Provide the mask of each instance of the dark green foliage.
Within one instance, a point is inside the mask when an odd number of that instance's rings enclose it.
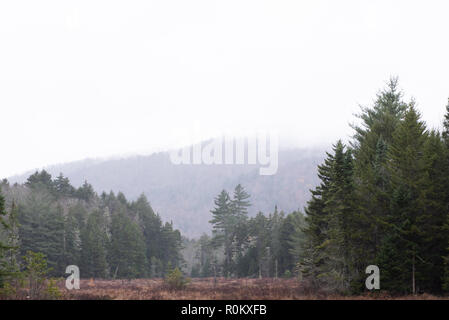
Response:
[[[213,219],[209,221],[213,226],[213,236],[212,243],[216,248],[223,247],[224,251],[223,272],[226,277],[233,275],[242,276],[242,271],[239,265],[242,261],[243,257],[243,253],[248,244],[249,231],[248,226],[248,208],[251,204],[248,200],[250,196],[240,184],[235,187],[232,200],[227,191],[223,190],[215,199],[215,208],[211,211]]]
[[[31,188],[39,189],[40,188],[45,188],[49,191],[53,191],[53,187],[54,183],[53,184],[52,178],[50,174],[44,170],[40,172],[36,171],[35,173],[28,178],[26,183],[24,184],[27,186]]]
[[[168,272],[166,277],[165,277],[164,281],[169,290],[182,290],[186,288],[190,281],[189,279],[185,278],[179,268],[176,267]]]
[[[325,287],[330,290],[342,292],[347,291],[356,275],[354,270],[353,249],[350,245],[353,241],[353,230],[356,223],[353,216],[354,208],[353,162],[351,150],[346,148],[339,140],[333,148],[333,154],[328,153],[324,163],[318,168],[321,184],[313,192],[312,198],[306,211],[307,215],[306,219],[307,225],[304,231],[307,237],[302,243],[303,252],[300,256],[300,270],[305,278],[309,279],[315,287]]]
[[[51,299],[58,298],[60,294],[59,290],[55,286],[54,282],[48,280],[47,276],[53,269],[47,265],[47,259],[43,253],[36,253],[29,250],[23,258],[25,267],[23,275],[28,282],[29,294],[29,298],[33,300],[36,299]]]
[[[166,222],[161,231],[161,237],[160,241],[161,245],[160,249],[161,251],[160,259],[164,267],[164,271],[170,270],[173,267],[180,267],[183,263],[183,259],[181,255],[182,243],[181,233],[177,230],[173,229],[173,224]]]
[[[9,265],[6,256],[8,251],[10,247],[6,241],[1,237],[0,240],[0,287],[2,286],[4,279],[8,274]],[[6,216],[7,214],[5,208],[5,202],[3,197],[0,191],[0,236],[3,235],[9,231],[10,227],[6,220]]]
[[[122,212],[114,213],[111,220],[111,240],[109,252],[110,257],[109,259],[111,267],[114,272],[113,277],[116,278],[137,278],[146,276],[147,267],[146,265],[147,261],[145,253],[145,244],[143,235],[137,224],[134,222]]]
[[[197,273],[201,276],[209,276],[221,274],[225,276],[250,277],[276,277],[286,274],[294,274],[296,266],[298,251],[295,246],[303,241],[304,237],[303,229],[305,224],[304,217],[300,212],[294,212],[286,216],[275,207],[275,211],[267,216],[260,212],[253,218],[247,218],[247,208],[251,205],[246,199],[250,197],[241,185],[237,185],[234,191],[233,198],[224,190],[215,198],[215,207],[212,211],[213,219],[209,222],[213,224],[213,236],[210,240],[206,235],[199,240],[196,258],[198,262],[192,270],[192,275]]]
[[[237,218],[231,210],[231,200],[228,193],[224,189],[217,197],[214,202],[216,207],[211,212],[213,217],[210,222],[213,226],[213,236],[214,234],[213,242],[216,247],[223,246],[225,258],[223,266],[225,276],[228,277],[232,271],[233,255],[232,249],[233,237],[233,229],[237,222]]]
[[[123,193],[102,194],[101,198],[94,192],[92,186],[86,182],[78,190],[61,174],[54,181],[49,174],[43,171],[34,173],[24,185],[5,186],[8,191],[7,196],[13,204],[16,195],[21,196],[13,206],[10,217],[3,219],[4,205],[3,198],[0,199],[1,219],[11,232],[0,232],[0,244],[3,244],[3,237],[10,243],[16,243],[17,253],[12,254],[13,249],[9,246],[1,250],[0,254],[7,254],[9,266],[13,256],[24,255],[29,251],[45,254],[51,276],[64,276],[67,265],[79,265],[82,278],[96,277],[101,278],[113,277],[120,278],[136,278],[150,276],[163,276],[168,268],[180,266],[183,262],[181,255],[181,236],[171,223],[162,224],[159,216],[154,212],[143,194],[136,202],[128,202]],[[23,265],[23,261],[17,257],[15,266]]]
[[[106,218],[102,212],[97,210],[90,214],[85,226],[81,232],[81,256],[80,271],[83,277],[106,278],[108,274],[107,256],[108,238],[106,226]]]
[[[59,197],[69,197],[74,195],[75,193],[75,189],[70,183],[69,179],[66,176],[65,178],[61,172],[60,174],[53,182],[53,186],[54,190]]]
[[[93,185],[91,185],[85,181],[83,185],[76,190],[75,193],[76,197],[87,202],[89,202],[95,198],[96,196],[96,194],[92,186]]]
[[[355,134],[351,149],[344,147],[340,141],[335,146],[332,154],[328,153],[325,162],[317,168],[321,184],[312,191],[312,199],[308,202],[305,233],[306,237],[299,255],[299,266],[303,276],[317,288],[343,292],[359,292],[364,290],[365,268],[372,264],[378,265],[381,273],[381,289],[394,293],[405,294],[423,292],[439,293],[449,288],[448,220],[449,186],[449,145],[448,141],[449,123],[449,104],[447,108],[442,135],[435,131],[428,132],[413,102],[407,104],[402,101],[402,93],[397,90],[397,79],[392,79],[387,89],[379,94],[373,108],[363,108],[361,116],[362,126],[354,126]]]

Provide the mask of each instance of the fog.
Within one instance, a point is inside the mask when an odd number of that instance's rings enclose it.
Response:
[[[59,1],[5,1],[0,3],[0,100],[2,139],[0,177],[6,177],[33,168],[90,157],[107,157],[115,155],[140,154],[181,146],[223,134],[243,135],[266,130],[277,131],[284,145],[313,146],[332,143],[339,138],[347,139],[351,134],[349,123],[354,121],[360,105],[369,105],[391,76],[398,76],[407,98],[414,97],[425,121],[432,127],[440,127],[448,97],[449,55],[447,1],[292,1],[200,0],[130,1]]]

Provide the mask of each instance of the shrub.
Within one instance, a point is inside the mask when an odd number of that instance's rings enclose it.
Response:
[[[56,283],[58,279],[48,279],[47,275],[52,269],[47,267],[47,261],[44,254],[28,251],[26,255],[22,258],[25,264],[25,270],[21,272],[16,272],[3,287],[0,291],[0,298],[5,299],[56,299],[61,298],[62,294],[58,288]]]
[[[190,282],[190,279],[184,277],[182,273],[179,269],[180,268],[175,268],[168,273],[164,281],[169,290],[180,290],[185,289]]]

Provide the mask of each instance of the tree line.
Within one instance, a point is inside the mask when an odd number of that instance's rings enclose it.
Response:
[[[191,267],[191,276],[196,277],[257,277],[261,278],[272,277],[291,277],[295,272],[300,250],[300,245],[304,240],[305,216],[298,211],[286,214],[275,207],[273,212],[266,215],[260,211],[255,217],[249,217],[247,208],[251,205],[249,200],[250,196],[240,184],[235,187],[232,196],[224,189],[214,200],[215,205],[211,212],[212,236],[205,234],[193,244],[195,253]]]
[[[80,188],[73,187],[68,179],[61,174],[53,180],[47,171],[43,170],[30,175],[26,183],[10,185],[6,179],[0,185],[3,196],[0,194],[0,281],[14,274],[11,270],[20,270],[24,264],[23,257],[29,252],[42,253],[46,259],[52,277],[65,276],[65,268],[69,265],[79,265],[82,278],[125,278],[162,277],[169,270],[182,265],[183,261],[181,254],[182,243],[180,231],[174,229],[172,223],[163,223],[159,215],[154,212],[143,193],[136,201],[128,201],[121,192],[116,195],[112,192],[98,195],[86,181]]]

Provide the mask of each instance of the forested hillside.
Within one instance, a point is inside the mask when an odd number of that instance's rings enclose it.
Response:
[[[45,168],[52,176],[58,176],[61,172],[68,177],[74,186],[80,186],[87,180],[98,193],[112,190],[116,193],[123,192],[129,200],[136,200],[143,192],[147,197],[153,209],[166,221],[173,221],[175,227],[188,237],[199,237],[202,233],[211,231],[208,219],[214,196],[223,189],[231,189],[240,183],[245,186],[252,197],[253,205],[249,209],[250,216],[254,216],[260,211],[267,212],[272,211],[276,204],[280,209],[289,212],[303,208],[310,196],[309,190],[317,185],[316,166],[323,160],[324,148],[304,148],[300,149],[281,149],[279,153],[279,165],[278,172],[271,176],[260,176],[258,165],[173,165],[169,158],[169,154],[165,152],[146,156],[139,156],[122,159],[99,161],[89,160]],[[26,175],[9,179],[12,183],[17,182],[21,183],[26,181],[31,172]]]

